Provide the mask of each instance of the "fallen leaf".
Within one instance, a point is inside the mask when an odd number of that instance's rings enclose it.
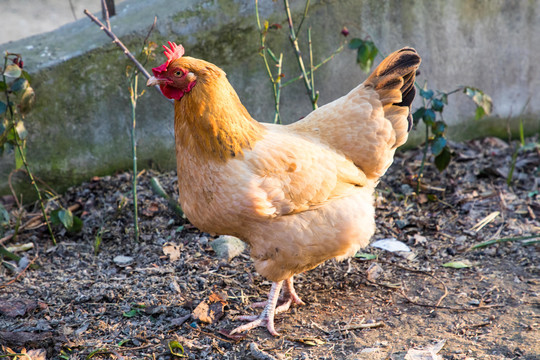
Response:
[[[26,357],[20,358],[25,360],[27,359],[36,360],[47,360],[46,357],[47,352],[46,351],[45,349],[33,349],[26,351]]]
[[[194,310],[192,314],[193,318],[200,321],[211,324],[217,322],[220,318],[224,316],[224,308],[227,304],[227,301],[223,299],[223,295],[219,295],[215,293],[212,293],[207,300],[200,303]]]
[[[148,217],[153,217],[159,210],[159,206],[157,203],[153,202],[149,204],[149,206],[143,208],[142,213],[144,215]]]
[[[175,262],[175,261],[179,260],[181,253],[180,255],[180,250],[181,250],[180,246],[169,243],[165,243],[163,247],[163,254],[168,255],[171,262]]]
[[[468,263],[470,262],[462,261],[455,261],[451,262],[448,262],[442,265],[444,267],[454,268],[456,269],[467,268],[472,267],[472,264]]]
[[[377,263],[373,263],[368,269],[366,272],[367,274],[367,279],[372,282],[379,278],[384,271],[382,267],[378,264]]]

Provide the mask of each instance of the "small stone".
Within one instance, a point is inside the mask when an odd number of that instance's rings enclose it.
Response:
[[[232,259],[242,253],[246,247],[245,243],[236,237],[224,235],[219,237],[210,243],[211,247],[215,252],[218,257],[225,259],[230,262]]]
[[[116,265],[121,266],[126,266],[132,263],[134,259],[135,258],[127,256],[121,255],[117,255],[113,260]]]

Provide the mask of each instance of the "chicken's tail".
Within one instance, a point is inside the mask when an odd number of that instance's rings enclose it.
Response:
[[[407,47],[393,53],[386,57],[372,73],[364,83],[367,87],[372,86],[375,91],[379,94],[379,98],[383,106],[385,117],[393,123],[397,138],[399,143],[399,138],[403,136],[406,141],[407,134],[410,130],[412,126],[411,104],[415,96],[415,80],[416,72],[422,60],[415,49]],[[404,124],[398,122],[403,119],[404,108],[405,109],[408,123]]]

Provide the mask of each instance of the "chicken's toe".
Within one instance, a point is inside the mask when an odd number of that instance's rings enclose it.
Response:
[[[276,306],[278,298],[281,288],[283,284],[283,280],[279,282],[274,282],[271,289],[269,293],[268,300],[260,316],[240,316],[235,318],[234,320],[251,321],[248,323],[240,326],[232,330],[230,334],[233,334],[249,330],[259,326],[266,326],[269,332],[274,336],[279,336],[279,333],[275,330],[274,323],[274,316],[276,312]]]

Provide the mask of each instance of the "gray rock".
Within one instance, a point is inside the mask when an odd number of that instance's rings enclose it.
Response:
[[[219,237],[210,243],[211,247],[215,252],[218,257],[225,259],[230,262],[232,259],[242,253],[246,247],[245,243],[239,239],[233,236],[224,235]]]
[[[117,255],[113,260],[116,265],[121,266],[126,266],[132,263],[134,259],[133,257],[121,255]]]

